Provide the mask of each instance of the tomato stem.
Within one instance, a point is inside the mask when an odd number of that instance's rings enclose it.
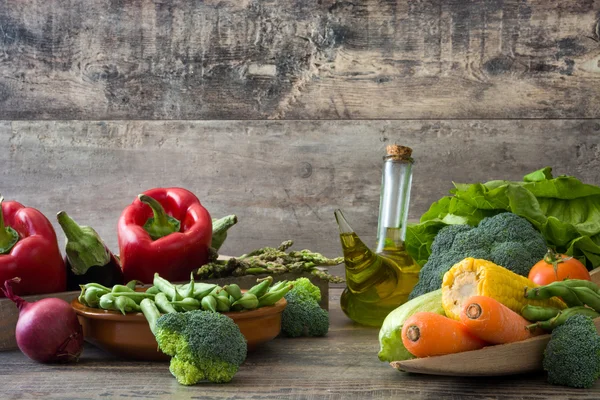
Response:
[[[550,248],[549,248],[544,258],[545,262],[552,265],[556,276],[556,280],[558,280],[558,264],[567,261],[571,259],[573,257],[563,257],[558,253],[552,249]]]

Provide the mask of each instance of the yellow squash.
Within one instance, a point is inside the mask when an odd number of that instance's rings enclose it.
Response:
[[[465,301],[470,297],[476,295],[492,297],[512,310],[520,314],[522,307],[527,304],[539,306],[550,306],[563,309],[567,306],[559,299],[555,297],[547,300],[531,300],[524,297],[525,289],[539,287],[534,282],[505,268],[483,259],[466,258],[455,265],[444,275],[442,286],[442,304],[446,315],[450,318],[458,320]]]

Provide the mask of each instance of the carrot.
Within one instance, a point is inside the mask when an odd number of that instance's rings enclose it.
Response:
[[[530,332],[526,327],[530,324],[525,318],[491,297],[483,296],[472,296],[463,304],[465,304],[460,315],[460,320],[466,327],[470,333],[492,344],[499,344],[515,342],[527,339],[541,333],[538,331]]]
[[[487,345],[487,343],[469,333],[464,325],[460,322],[436,313],[430,312],[417,312],[407,319],[404,324],[402,331],[402,341],[407,350],[412,354],[418,357],[422,357],[435,356],[479,349]]]

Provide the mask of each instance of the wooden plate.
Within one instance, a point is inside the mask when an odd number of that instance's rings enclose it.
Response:
[[[460,376],[497,376],[536,372],[542,370],[543,353],[550,338],[551,334],[544,334],[524,341],[501,345],[495,345],[472,351],[446,355],[391,362],[392,367],[402,371],[415,373],[439,375]],[[593,282],[600,285],[600,267],[590,272]],[[598,331],[600,332],[600,318],[596,318],[594,322]]]

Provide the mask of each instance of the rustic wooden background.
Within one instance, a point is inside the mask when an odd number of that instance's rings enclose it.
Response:
[[[374,242],[379,202],[381,159],[386,144],[395,143],[412,146],[416,160],[410,218],[415,220],[456,181],[471,182],[492,179],[515,179],[549,164],[557,174],[570,174],[600,186],[600,1],[588,0],[303,0],[210,0],[200,1],[154,0],[0,0],[0,177],[0,190],[5,196],[42,209],[51,219],[63,208],[81,223],[92,225],[116,251],[116,222],[121,211],[140,191],[157,186],[183,186],[195,192],[214,216],[236,213],[240,218],[222,252],[234,255],[292,238],[298,247],[309,247],[331,256],[340,254],[333,209],[342,208],[354,228],[368,243]]]

